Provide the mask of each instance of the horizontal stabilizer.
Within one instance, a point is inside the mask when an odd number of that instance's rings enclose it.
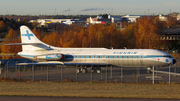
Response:
[[[6,45],[40,45],[42,43],[11,43],[9,44],[3,44]]]

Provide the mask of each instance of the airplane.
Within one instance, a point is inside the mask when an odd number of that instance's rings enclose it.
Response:
[[[70,25],[75,21],[67,20],[64,22],[63,23],[63,24]]]
[[[83,73],[87,73],[87,68],[85,67],[92,67],[92,71],[96,71],[98,73],[102,72],[100,67],[105,66],[112,66],[133,67],[138,67],[138,66],[147,68],[155,66],[167,66],[172,65],[176,63],[176,61],[173,57],[166,53],[162,51],[153,49],[117,49],[97,48],[69,48],[57,47],[49,45],[40,41],[28,27],[24,25],[20,27],[21,41],[21,43],[17,43],[5,44],[8,45],[22,45],[22,51],[17,54],[23,57],[34,61],[38,61],[35,63],[18,63],[18,65],[69,65],[76,66],[78,67],[76,71],[78,73],[82,72]]]
[[[45,23],[52,23],[53,22],[53,18],[50,20],[45,20]]]
[[[93,24],[105,24],[105,22],[103,21],[93,21],[91,17],[90,18],[90,23]]]

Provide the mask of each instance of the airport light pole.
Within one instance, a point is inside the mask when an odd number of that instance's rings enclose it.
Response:
[[[171,14],[171,10],[170,8],[170,12]]]
[[[56,8],[55,10],[55,16],[56,14]]]

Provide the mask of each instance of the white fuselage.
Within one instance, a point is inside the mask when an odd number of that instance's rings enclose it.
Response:
[[[35,57],[42,55],[44,55],[45,56],[49,54],[55,53],[59,53],[64,55],[63,59],[59,61],[66,63],[105,63],[116,66],[131,67],[135,67],[140,66],[144,67],[159,66],[166,66],[170,64],[173,64],[173,58],[168,54],[164,52],[158,50],[148,49],[115,49],[97,48],[56,48],[53,50],[41,50],[33,52],[34,51],[24,51],[19,53],[19,55],[23,57],[28,58],[35,61],[47,61],[47,59],[39,59]]]

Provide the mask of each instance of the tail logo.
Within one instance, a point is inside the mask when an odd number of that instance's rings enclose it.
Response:
[[[30,36],[33,36],[33,34],[29,34],[28,30],[26,30],[26,33],[28,34],[22,34],[22,36],[27,36],[29,40],[31,40]]]

